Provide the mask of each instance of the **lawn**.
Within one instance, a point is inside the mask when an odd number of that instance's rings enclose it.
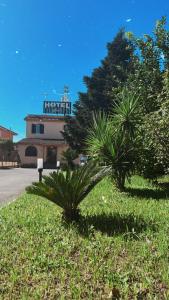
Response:
[[[89,195],[81,205],[82,217],[79,225],[67,225],[62,223],[60,209],[54,204],[40,197],[24,194],[16,201],[0,210],[0,299],[14,300],[39,299],[107,299],[169,299],[169,193],[164,189],[157,189],[136,175],[126,193],[119,193],[108,179],[101,182]],[[168,186],[164,184],[163,188]]]

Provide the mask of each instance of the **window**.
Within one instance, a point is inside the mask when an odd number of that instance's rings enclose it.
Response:
[[[28,146],[25,151],[25,156],[34,157],[38,156],[37,155],[37,151],[36,147],[32,146]]]
[[[44,134],[44,124],[32,124],[32,133],[35,134]]]

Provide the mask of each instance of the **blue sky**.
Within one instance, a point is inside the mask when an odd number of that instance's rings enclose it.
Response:
[[[0,0],[0,125],[11,128],[18,133],[17,140],[25,136],[25,130],[24,117],[30,113],[42,113],[42,105],[44,98],[43,93],[48,93],[50,98],[59,98],[65,84],[69,86],[72,101],[77,100],[77,92],[86,90],[83,84],[83,75],[91,75],[92,69],[100,65],[100,61],[106,54],[106,43],[112,40],[120,27],[125,26],[127,31],[133,31],[138,37],[145,33],[151,33],[156,20],[163,15],[169,16],[169,0],[123,0],[119,1],[113,0]]]

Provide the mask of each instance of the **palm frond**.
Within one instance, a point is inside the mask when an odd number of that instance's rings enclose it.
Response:
[[[113,116],[108,117],[101,113],[95,116],[94,117],[93,126],[88,132],[88,136],[86,142],[88,149],[88,154],[100,162],[106,164],[106,166],[111,167],[111,174],[113,179],[119,181],[118,176],[122,182],[121,186],[125,183],[125,177],[128,178],[131,176],[131,173],[134,169],[135,149],[137,134],[138,123],[139,117],[138,118],[139,106],[139,97],[136,97],[127,91],[123,91],[121,95],[122,99],[115,107]]]
[[[100,112],[101,113],[94,114],[93,117],[93,127],[91,127],[88,131],[88,135],[86,141],[87,148],[87,152],[93,157],[98,157],[100,154],[100,150],[103,149],[105,144],[111,143],[112,139],[112,128],[111,123],[109,119],[105,114]]]
[[[126,89],[124,88],[119,97],[120,97],[120,101],[116,104],[114,109],[113,111],[113,115],[112,122],[116,128],[126,134],[132,138],[135,136],[135,132],[140,120],[139,112],[140,114],[139,107],[139,96],[133,93],[133,94]]]
[[[33,182],[32,186],[26,188],[26,191],[31,194],[33,194],[44,197],[51,201],[55,203],[66,211],[71,211],[76,210],[78,206],[81,202],[88,194],[92,190],[96,184],[102,180],[108,173],[108,169],[105,167],[99,167],[95,161],[90,161],[85,165],[73,171],[68,170],[64,173],[60,172],[59,173],[55,172],[50,173],[49,176],[43,176],[43,181],[34,183]]]

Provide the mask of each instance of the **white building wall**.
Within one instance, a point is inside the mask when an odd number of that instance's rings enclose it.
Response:
[[[60,131],[64,131],[64,128],[65,122],[61,120],[55,121],[38,121],[28,120],[26,126],[26,137],[29,138],[34,138],[51,139],[63,139],[63,137]],[[43,124],[44,126],[44,134],[42,134],[32,133],[32,124]]]
[[[33,144],[32,146],[35,146],[37,150],[37,157],[33,157],[25,156],[25,151],[28,146],[30,146],[31,145],[19,144],[18,143],[17,148],[21,163],[21,166],[26,166],[24,167],[33,165],[36,166],[37,164],[37,158],[43,158],[45,164],[46,160],[47,150],[47,146],[37,145]],[[66,151],[68,147],[68,145],[64,144],[62,145],[60,145],[56,146],[57,150],[57,160],[62,161],[62,155],[63,151]]]
[[[37,157],[33,157],[25,156],[25,151],[28,146],[29,146],[31,145],[18,144],[17,147],[18,153],[20,158],[21,164],[21,166],[28,165],[35,165],[36,167],[37,163],[37,158],[43,158],[44,153],[43,146],[37,145],[33,145],[31,146],[35,146],[37,150]]]

